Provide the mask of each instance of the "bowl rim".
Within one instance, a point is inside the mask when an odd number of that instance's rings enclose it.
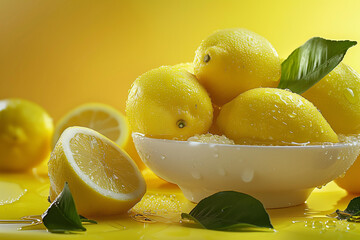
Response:
[[[131,136],[134,138],[134,136],[144,138],[148,140],[157,142],[174,143],[190,145],[207,145],[210,147],[216,147],[241,148],[253,148],[276,149],[300,149],[307,148],[305,149],[312,148],[340,148],[345,147],[356,146],[360,145],[360,134],[353,134],[359,137],[358,141],[346,142],[332,143],[328,142],[320,145],[318,144],[310,145],[312,144],[306,145],[286,145],[282,146],[278,145],[245,145],[233,144],[235,145],[230,144],[208,143],[184,140],[183,141],[179,140],[166,139],[154,138],[146,136],[142,133],[136,132],[132,132]]]

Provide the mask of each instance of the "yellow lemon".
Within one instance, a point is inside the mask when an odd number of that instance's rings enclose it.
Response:
[[[212,103],[206,91],[198,82],[194,75],[184,70],[168,66],[164,66],[149,71],[137,78],[133,84],[128,96],[126,104],[126,112],[129,122],[132,131],[145,134],[150,137],[159,138],[185,140],[189,137],[198,134],[206,133],[211,126],[213,114]]]
[[[69,127],[76,126],[88,127],[102,134],[110,139],[119,145],[120,147],[124,147],[129,138],[130,131],[125,116],[115,109],[107,105],[98,103],[89,103],[77,107],[70,111],[63,117],[59,121],[56,126],[52,142],[53,148],[57,141],[64,130]]]
[[[228,137],[239,143],[245,143],[250,144],[259,143],[284,145],[282,144],[304,143],[338,142],[337,136],[325,119],[312,103],[299,95],[285,90],[270,88],[256,88],[243,93],[230,102],[223,106],[217,119],[217,123],[221,131]]]
[[[52,202],[62,190],[64,183],[68,182],[71,191],[79,213],[86,216],[101,215],[109,215],[123,213],[127,211],[141,199],[146,190],[146,185],[143,177],[133,160],[113,142],[109,139],[97,132],[88,128],[80,127],[70,127],[63,132],[52,153],[48,165],[48,169],[50,181],[50,199]]]
[[[45,110],[35,103],[21,99],[9,99],[0,101],[0,171],[21,171],[29,169],[37,165],[48,157],[50,150],[51,139],[53,132],[53,124],[52,120]]]
[[[179,69],[183,69],[191,73],[192,74],[194,74],[194,67],[193,62],[188,62],[184,63],[180,63],[172,66],[175,68]]]
[[[337,67],[321,80],[301,95],[313,103],[318,108],[334,130],[335,132],[345,134],[353,134],[360,133],[360,76],[350,67],[345,64],[340,63]]]
[[[194,60],[194,68],[195,74],[201,84],[205,87],[214,103],[220,106],[228,102],[241,93],[253,88],[262,87],[276,87],[280,78],[281,70],[281,63],[278,54],[268,40],[261,36],[255,33],[245,29],[236,28],[234,29],[226,29],[217,31],[205,39],[198,48]]]
[[[356,193],[356,194],[360,193],[360,183],[359,179],[360,169],[360,156],[359,156],[354,163],[347,171],[345,175],[334,180],[337,185],[351,193]]]

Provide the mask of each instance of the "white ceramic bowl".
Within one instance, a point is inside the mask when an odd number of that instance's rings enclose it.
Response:
[[[276,208],[292,206],[304,203],[314,188],[326,184],[344,173],[353,163],[359,154],[360,150],[360,145],[358,141],[328,145],[288,146],[265,146],[212,144],[182,141],[149,138],[137,133],[133,133],[133,139],[137,150],[142,160],[155,174],[164,179],[179,186],[187,199],[196,203],[208,196],[219,191],[232,190],[249,194],[257,198],[268,208]]]

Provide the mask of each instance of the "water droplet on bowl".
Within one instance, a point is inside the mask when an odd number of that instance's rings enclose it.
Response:
[[[202,178],[201,174],[199,172],[195,171],[191,173],[191,174],[193,178],[198,180]]]
[[[253,179],[254,175],[254,171],[251,169],[245,169],[242,173],[241,177],[244,182],[251,182]]]
[[[344,178],[346,173],[345,171],[344,173],[338,176],[338,178]]]

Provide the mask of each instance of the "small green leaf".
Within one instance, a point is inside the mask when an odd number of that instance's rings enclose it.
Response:
[[[194,221],[203,227],[209,229],[217,230],[238,231],[247,228],[261,227],[264,228],[273,228],[269,216],[261,202],[249,195],[243,193],[231,191],[222,191],[214,194],[200,201],[197,205],[189,214],[183,213],[181,215],[183,219],[189,219]]]
[[[75,203],[74,201],[67,183],[65,183],[63,191],[59,195],[51,204],[49,208],[45,212],[42,216],[43,222],[46,228],[51,232],[62,233],[72,231],[86,231],[86,228],[83,227],[81,219],[76,209]]]
[[[360,197],[355,197],[357,198],[352,199],[345,210],[343,211],[339,210],[339,209],[335,211],[335,215],[337,219],[343,220],[347,220],[353,222],[360,222]]]
[[[90,223],[97,224],[97,221],[93,220],[91,220],[81,215],[79,215],[80,219],[82,223],[85,222]]]
[[[347,207],[344,211],[345,212],[351,214],[353,216],[359,216],[360,210],[360,197],[355,197],[357,198],[352,199],[349,203]]]
[[[348,40],[342,41],[337,41],[329,40],[318,37],[314,37],[309,40],[303,45],[292,52],[288,58],[281,64],[281,79],[278,88],[283,89],[290,89],[292,92],[300,94],[304,92],[319,81],[335,68],[341,61],[349,48],[357,44],[357,42]]]

